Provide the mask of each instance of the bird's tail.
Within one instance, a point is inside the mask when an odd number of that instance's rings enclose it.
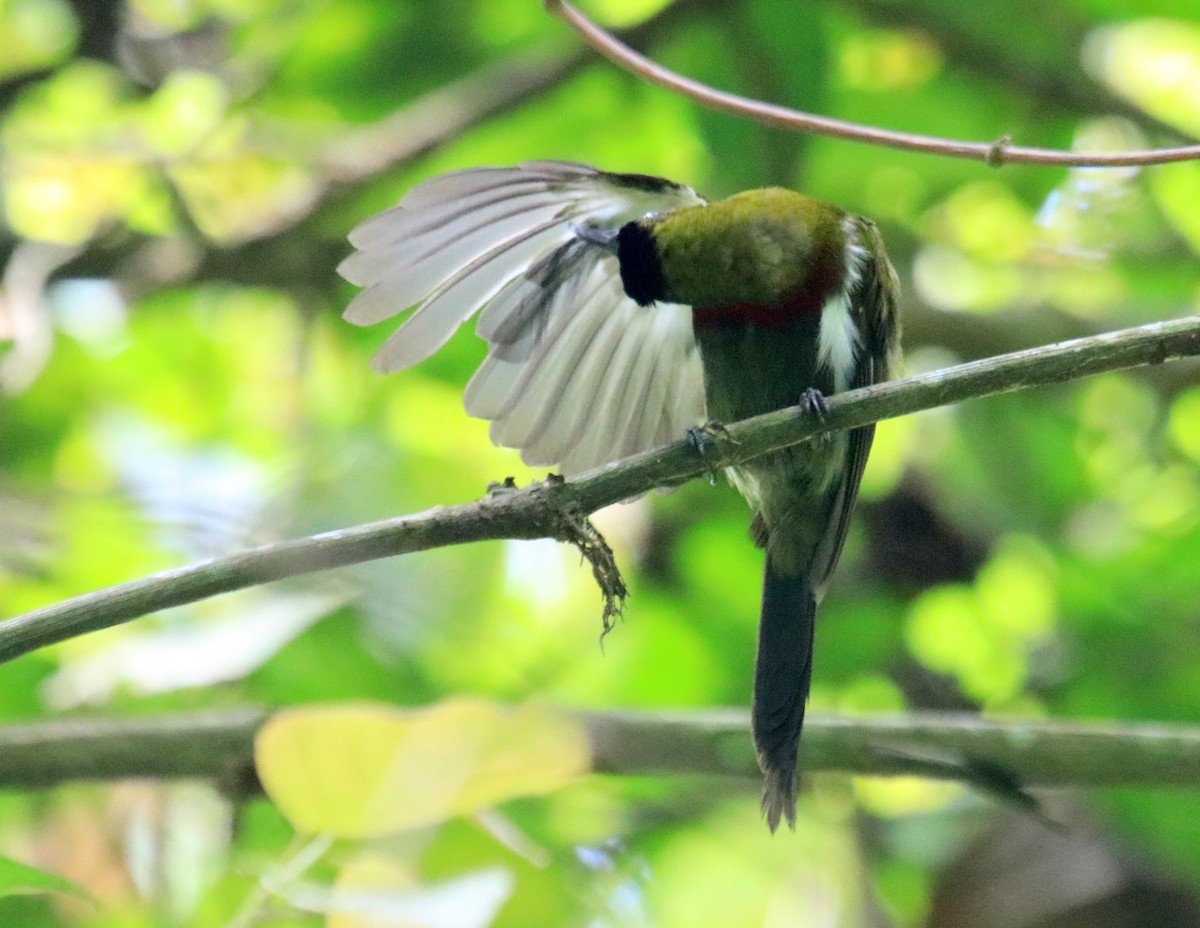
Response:
[[[759,765],[764,774],[763,812],[773,833],[783,817],[794,829],[796,797],[798,748],[810,686],[816,605],[816,599],[807,579],[779,573],[768,555],[765,571],[755,676],[752,727]]]

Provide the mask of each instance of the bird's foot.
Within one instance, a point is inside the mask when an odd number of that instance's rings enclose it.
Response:
[[[799,404],[804,411],[814,413],[820,421],[824,421],[829,409],[827,399],[821,391],[813,387],[809,387],[803,392]]]
[[[699,426],[689,427],[686,431],[686,437],[688,441],[697,451],[702,456],[708,453],[715,445],[714,437],[719,436],[723,439],[732,441],[727,428],[724,424],[714,420],[710,420]]]
[[[725,425],[714,420],[710,420],[702,425],[694,427],[689,427],[686,431],[686,439],[703,459],[716,447],[715,437],[717,436],[733,443],[737,443],[730,435]],[[710,468],[708,475],[710,484],[715,483],[715,470]]]
[[[487,494],[490,499],[507,495],[518,490],[515,478],[511,476],[506,476],[502,482],[494,481],[489,482],[487,489]]]

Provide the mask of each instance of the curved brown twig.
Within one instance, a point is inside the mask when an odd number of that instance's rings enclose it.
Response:
[[[1200,159],[1200,145],[1106,153],[1082,153],[1013,145],[1006,135],[992,142],[968,142],[884,129],[804,112],[719,90],[676,73],[639,54],[593,22],[564,0],[544,0],[547,10],[564,21],[589,45],[623,69],[649,82],[683,95],[709,108],[742,116],[772,127],[834,137],[887,147],[979,161],[998,167],[1008,164],[1031,164],[1070,167],[1118,167],[1141,166]]]

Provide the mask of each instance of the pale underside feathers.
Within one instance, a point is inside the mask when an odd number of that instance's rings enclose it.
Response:
[[[581,164],[541,160],[510,168],[477,168],[440,176],[416,186],[397,206],[361,223],[349,236],[357,251],[338,267],[345,279],[364,288],[348,306],[344,318],[358,325],[371,325],[420,304],[378,351],[372,365],[382,372],[401,370],[432,356],[472,315],[480,314],[475,332],[489,343],[489,353],[466,389],[467,413],[491,421],[490,435],[497,444],[518,448],[527,464],[558,466],[570,474],[675,440],[704,419],[702,370],[687,306],[660,303],[640,307],[624,294],[615,252],[576,232],[584,227],[610,231],[643,216],[704,202],[689,188],[639,176],[607,174]]]

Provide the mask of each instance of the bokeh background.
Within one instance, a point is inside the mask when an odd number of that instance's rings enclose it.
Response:
[[[483,348],[468,330],[417,370],[382,379],[366,363],[389,329],[357,330],[339,319],[352,290],[334,274],[350,227],[425,177],[459,167],[553,157],[672,177],[715,197],[766,183],[789,185],[877,219],[901,275],[908,371],[1195,312],[1200,295],[1200,164],[1121,170],[1003,169],[768,131],[644,86],[588,53],[534,0],[0,0],[0,614],[8,616],[116,582],[250,545],[477,498],[492,479],[538,479],[461,412],[461,391]],[[1200,925],[1200,796],[1183,791],[1059,791],[1043,798],[1061,829],[953,784],[821,776],[807,784],[796,833],[767,836],[753,780],[589,777],[489,813],[372,841],[338,841],[298,867],[295,829],[267,800],[231,801],[210,784],[143,781],[0,794],[0,852],[74,880],[93,901],[56,894],[0,898],[4,926],[529,926],[896,926],[1049,928]],[[964,709],[999,718],[1200,721],[1200,367],[1181,363],[941,409],[881,425],[844,559],[821,616],[811,710],[818,714]],[[252,589],[67,642],[0,667],[0,720],[366,699],[425,706],[458,694],[586,707],[656,709],[748,704],[760,571],[742,500],[727,487],[699,482],[600,514],[632,592],[624,620],[599,648],[599,595],[576,551],[544,541],[458,547]],[[591,0],[583,8],[667,65],[727,89],[851,120],[944,136],[1095,151],[1175,143],[1200,136],[1200,5],[1193,0],[821,0]],[[321,890],[346,877],[404,899],[389,915],[326,914]]]

